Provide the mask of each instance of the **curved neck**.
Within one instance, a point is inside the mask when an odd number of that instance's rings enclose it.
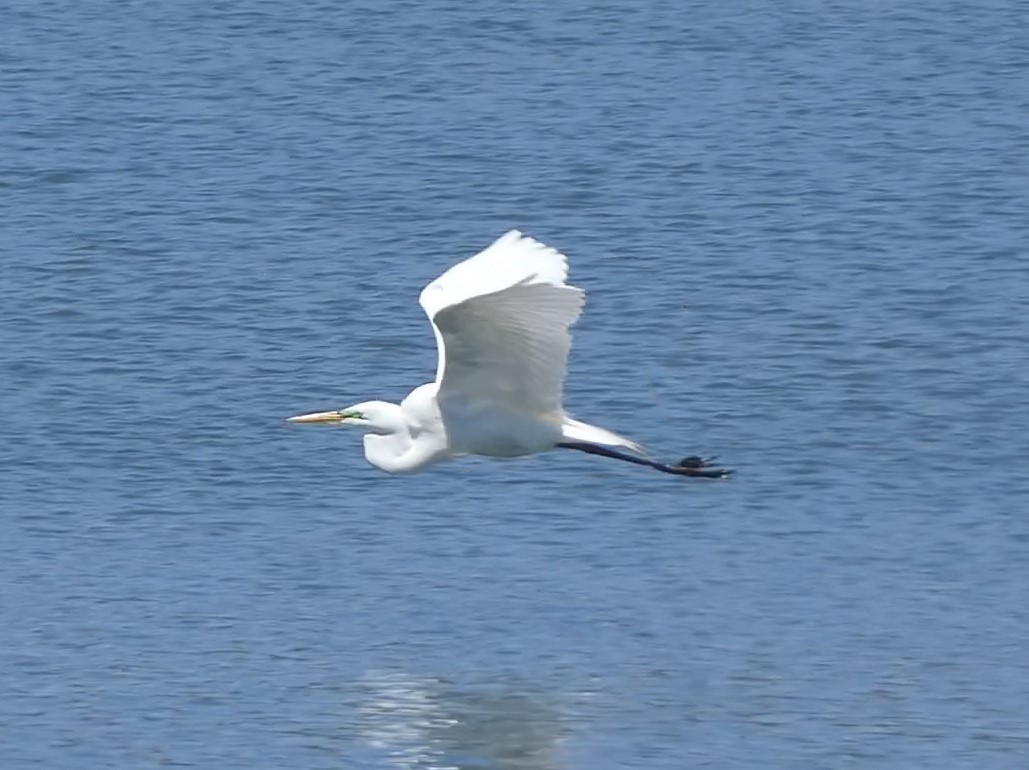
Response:
[[[365,429],[369,431],[364,438],[365,458],[375,467],[392,474],[414,472],[446,456],[446,442],[441,440],[438,431],[419,429],[414,437],[403,406],[378,402],[373,410],[367,409]]]
[[[395,473],[402,470],[401,465],[403,459],[410,449],[412,443],[409,434],[394,434],[390,435],[374,434],[367,434],[364,438],[364,447],[366,460],[377,468],[390,473]]]
[[[366,432],[364,439],[365,458],[374,466],[391,474],[403,471],[404,459],[412,448],[412,437],[401,406],[387,402],[371,402],[362,406],[365,421],[361,426]]]

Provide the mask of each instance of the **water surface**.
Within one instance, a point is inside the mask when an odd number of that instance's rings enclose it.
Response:
[[[5,768],[476,768],[590,770],[605,768],[1025,768],[1028,754],[1029,410],[1027,48],[1021,4],[802,2],[775,8],[753,3],[271,3],[33,3],[18,0],[7,9],[0,95],[0,369],[0,764]],[[565,250],[589,304],[576,332],[566,403],[573,414],[631,435],[666,457],[715,452],[739,473],[730,483],[696,483],[569,452],[513,461],[461,460],[412,477],[388,478],[365,464],[356,435],[285,428],[282,417],[374,398],[398,399],[433,375],[434,341],[415,298],[425,282],[513,226]]]

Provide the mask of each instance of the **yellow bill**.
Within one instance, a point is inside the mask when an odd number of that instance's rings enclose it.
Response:
[[[339,410],[320,412],[300,415],[287,418],[287,422],[294,423],[342,423],[344,419],[348,416],[347,413]]]

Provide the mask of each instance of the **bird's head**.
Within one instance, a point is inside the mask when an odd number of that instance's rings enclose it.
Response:
[[[398,405],[380,401],[362,402],[343,409],[298,415],[288,418],[286,422],[305,424],[324,424],[363,428],[370,433],[386,433],[395,431],[400,409]]]

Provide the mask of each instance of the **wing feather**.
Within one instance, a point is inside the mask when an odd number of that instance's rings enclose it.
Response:
[[[436,380],[441,401],[453,396],[491,402],[501,406],[544,414],[561,413],[563,383],[571,341],[568,329],[581,313],[585,295],[580,289],[566,285],[567,259],[563,254],[513,230],[480,253],[448,270],[423,290],[420,300],[432,322],[440,354]]]

